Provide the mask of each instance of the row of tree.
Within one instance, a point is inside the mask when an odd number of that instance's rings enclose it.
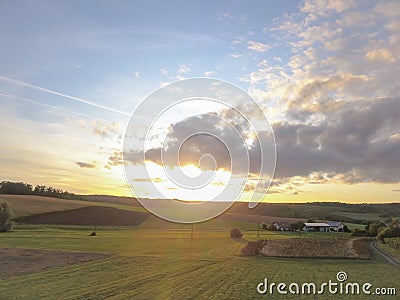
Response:
[[[396,218],[392,218],[388,224],[386,224],[380,221],[376,221],[370,222],[365,226],[365,229],[355,229],[353,233],[353,236],[360,236],[375,237],[379,240],[384,241],[385,238],[400,237],[400,233],[399,220]]]
[[[55,188],[51,187],[47,187],[43,185],[36,185],[34,188],[32,185],[22,182],[18,182],[2,181],[0,184],[0,194],[28,195],[34,195],[67,199],[84,200],[84,196],[75,194]]]

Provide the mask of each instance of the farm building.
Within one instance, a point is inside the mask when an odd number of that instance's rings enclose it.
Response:
[[[308,232],[311,231],[328,232],[330,231],[330,225],[329,225],[326,223],[321,223],[317,222],[319,223],[305,223],[304,222],[305,226],[303,229],[303,230]]]
[[[292,223],[291,222],[281,221],[275,221],[277,222],[273,222],[272,225],[275,226],[276,230],[281,231],[288,231],[292,228],[290,228]]]
[[[337,231],[342,232],[344,228],[344,223],[335,221],[330,221],[326,222],[330,227],[330,231]]]

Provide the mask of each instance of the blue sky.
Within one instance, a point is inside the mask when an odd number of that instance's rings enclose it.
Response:
[[[247,86],[238,80],[256,65],[261,58],[273,57],[281,52],[280,46],[276,46],[267,53],[262,52],[248,51],[246,41],[253,41],[271,46],[272,38],[266,28],[272,27],[273,19],[295,10],[297,3],[290,1],[282,1],[279,6],[260,1],[242,3],[238,2],[169,2],[145,1],[129,2],[85,1],[67,2],[63,1],[19,2],[6,1],[1,4],[2,51],[3,55],[1,66],[3,76],[28,82],[41,86],[49,87],[53,90],[84,98],[93,99],[102,104],[112,102],[118,109],[130,112],[134,109],[134,102],[140,100],[163,82],[168,82],[177,78],[210,75],[225,79],[246,88]],[[58,99],[57,105],[69,105],[67,100]],[[87,107],[79,105],[78,110],[87,111]],[[242,55],[236,58],[231,56]]]
[[[399,109],[399,85],[398,81],[400,49],[400,4],[395,1],[316,1],[12,1],[0,1],[0,87],[2,140],[0,172],[2,179],[28,181],[34,184],[49,184],[76,192],[126,194],[122,168],[116,156],[121,152],[124,131],[130,115],[143,98],[164,84],[185,78],[206,76],[223,79],[241,87],[264,106],[277,138],[278,153],[277,178],[271,194],[272,201],[342,200],[353,201],[398,201],[399,175],[393,166],[399,165],[400,149],[399,124],[394,115]]]

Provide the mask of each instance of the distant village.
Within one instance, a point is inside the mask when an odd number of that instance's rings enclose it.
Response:
[[[270,226],[264,223],[262,224],[262,228],[266,230],[277,231],[294,231],[317,232],[350,232],[350,229],[342,222],[334,221],[320,222],[316,222],[312,220],[308,220],[308,221],[304,223],[300,221],[296,222],[282,221],[277,221],[273,222]]]

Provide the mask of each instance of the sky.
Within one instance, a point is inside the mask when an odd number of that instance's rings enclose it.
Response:
[[[195,77],[217,78],[231,83],[249,94],[260,106],[267,117],[275,138],[277,159],[275,173],[271,184],[268,174],[261,174],[257,190],[250,184],[246,185],[242,200],[247,200],[250,192],[263,193],[269,189],[264,201],[273,202],[339,201],[344,202],[400,202],[400,82],[397,77],[400,72],[400,3],[396,1],[322,1],[25,1],[0,1],[0,129],[0,180],[21,181],[52,186],[77,193],[90,194],[131,195],[124,173],[124,165],[133,166],[140,175],[141,159],[146,154],[146,164],[151,170],[151,178],[130,178],[129,183],[141,188],[146,197],[146,185],[153,184],[169,197],[185,199],[191,196],[168,182],[156,154],[161,146],[154,142],[146,149],[138,149],[124,162],[122,154],[125,134],[131,116],[142,101],[156,90],[172,82]],[[170,116],[174,121],[161,128],[169,138],[168,150],[179,150],[175,142],[185,132],[203,127],[217,135],[229,137],[230,127],[215,123],[208,113],[229,118],[229,110],[213,111],[213,105],[196,105],[182,109],[185,113]],[[182,154],[180,168],[191,177],[199,173],[198,162],[205,139],[192,140],[191,150]],[[213,187],[217,191],[224,189],[230,175],[238,179],[254,174],[247,170],[229,171],[227,156],[221,155]],[[247,105],[243,109],[250,118],[260,112]],[[218,144],[207,141],[208,151],[217,153]],[[204,169],[205,174],[213,170],[213,165]],[[168,165],[169,169],[179,170],[179,166]]]

